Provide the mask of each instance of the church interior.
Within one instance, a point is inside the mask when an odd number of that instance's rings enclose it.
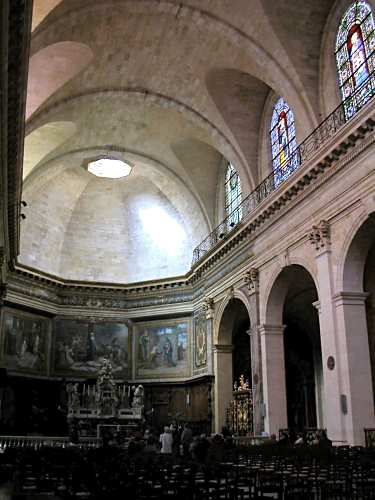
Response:
[[[375,498],[375,369],[375,0],[2,0],[0,7],[0,216],[0,477],[15,490],[8,498],[41,498],[41,483],[56,498],[173,498],[207,499],[288,498]],[[73,479],[95,461],[96,489]],[[138,456],[143,445],[156,461],[147,467],[129,461],[130,451]],[[304,480],[297,457],[301,439],[310,469]],[[338,464],[333,473],[316,462],[325,452]],[[160,482],[160,463],[174,480]],[[56,471],[69,464],[71,471],[63,480]],[[47,461],[56,466],[51,473],[40,472]],[[15,456],[25,456],[19,467],[15,466]],[[189,474],[181,473],[190,459]],[[30,472],[35,460],[39,472]]]

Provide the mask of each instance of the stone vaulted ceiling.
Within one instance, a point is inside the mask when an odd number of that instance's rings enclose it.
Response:
[[[189,269],[193,249],[217,223],[217,203],[218,185],[226,161],[231,161],[239,171],[244,193],[251,191],[261,181],[259,130],[268,128],[261,121],[269,95],[282,95],[293,108],[300,141],[319,122],[319,65],[321,38],[333,1],[205,0],[34,0],[33,26],[28,83],[23,197],[28,203],[27,219],[22,224],[20,262],[65,278],[113,282],[130,282],[180,275]],[[129,177],[118,181],[95,178],[84,169],[88,161],[102,155],[110,155],[130,162],[134,167]]]

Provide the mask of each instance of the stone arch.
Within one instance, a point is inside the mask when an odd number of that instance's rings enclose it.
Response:
[[[280,407],[285,407],[289,427],[298,427],[301,431],[304,427],[315,426],[323,421],[323,370],[319,319],[317,310],[314,306],[319,297],[314,275],[308,268],[304,259],[298,259],[299,263],[294,262],[275,272],[265,303],[265,322],[263,326],[263,341],[264,356],[267,360],[268,350],[273,356],[277,352],[277,359],[272,359],[274,364],[273,369],[269,360],[263,370],[277,370],[279,380],[285,380],[286,392],[282,393],[284,385],[280,383],[280,390],[284,397],[279,399]],[[272,398],[276,397],[271,383],[266,383],[266,393],[269,407],[273,405]],[[271,418],[269,423],[270,429],[275,428]],[[279,424],[285,417],[280,413]],[[272,376],[268,373],[265,378],[272,380]]]
[[[246,295],[243,291],[237,289],[235,290],[231,287],[227,292],[225,296],[220,303],[219,307],[217,308],[214,320],[214,345],[222,344],[226,345],[226,342],[222,342],[223,337],[220,333],[220,325],[223,319],[223,316],[228,305],[232,300],[237,299],[241,301],[245,307],[251,322],[251,316],[250,307]]]
[[[254,68],[253,75],[260,78],[265,74],[264,82],[271,87],[283,85],[283,91],[279,93],[284,94],[304,122],[306,134],[317,125],[316,115],[298,75],[290,65],[286,66],[268,50],[261,46],[255,37],[231,24],[225,19],[210,12],[182,2],[178,4],[170,0],[121,0],[108,0],[104,2],[91,2],[81,6],[68,9],[50,22],[47,26],[42,25],[36,34],[39,36],[48,31],[46,38],[51,43],[57,39],[59,29],[54,29],[57,23],[64,22],[65,18],[94,9],[108,8],[112,4],[126,9],[133,14],[159,14],[170,15],[174,21],[182,22],[196,26],[202,26],[206,31],[227,38],[229,42],[250,54],[249,60]],[[155,6],[155,11],[151,8]]]
[[[28,79],[26,109],[26,117],[27,119],[53,94],[60,88],[84,69],[88,66],[93,57],[93,53],[89,46],[82,43],[71,41],[60,41],[43,48],[34,54],[30,59]],[[39,85],[42,79],[44,85]]]
[[[264,82],[249,74],[236,69],[226,68],[211,68],[206,75],[205,81],[207,90],[215,105],[242,151],[248,163],[253,186],[259,184],[260,180],[257,170],[258,156],[258,143],[261,138],[259,134],[259,127],[264,103],[269,92],[270,88]]]
[[[287,266],[283,266],[279,265],[272,274],[264,293],[264,299],[261,305],[261,322],[267,324],[282,324],[280,321],[280,314],[276,312],[278,308],[282,307],[283,302],[285,299],[287,290],[284,290],[284,287],[287,287],[287,279],[283,286],[281,283],[277,284],[278,279],[284,270],[293,266],[297,266],[305,270],[309,275],[313,281],[318,294],[319,292],[318,283],[316,277],[316,273],[311,264],[304,257],[296,257],[291,260]],[[273,298],[277,297],[278,291],[282,291],[283,295],[276,300],[274,304],[269,304],[274,293]],[[277,288],[274,288],[276,284]]]
[[[367,257],[371,247],[374,243],[375,239],[375,212],[370,215],[356,222],[354,227],[348,236],[344,246],[344,250],[341,259],[339,270],[338,283],[340,291],[363,292],[364,282],[364,271]]]
[[[250,340],[247,332],[250,325],[249,307],[242,291],[235,291],[231,287],[222,301],[217,311],[215,324],[214,347],[215,396],[215,430],[220,433],[222,427],[225,423],[226,411],[232,398],[233,384],[233,377],[238,378],[241,374],[237,372],[242,369],[243,360],[249,373],[242,373],[251,381],[252,377],[251,370],[251,359]],[[240,344],[236,343],[239,339]]]
[[[133,100],[137,99],[143,104],[147,104],[151,106],[159,106],[166,109],[172,108],[181,113],[192,123],[200,127],[207,132],[212,139],[212,143],[222,154],[233,162],[238,167],[244,186],[247,190],[251,190],[252,184],[246,163],[241,153],[223,133],[211,122],[197,111],[189,106],[180,101],[163,94],[151,92],[142,88],[124,87],[122,88],[107,88],[93,89],[64,98],[44,107],[34,115],[28,123],[26,132],[30,133],[36,128],[42,125],[49,117],[52,112],[60,112],[66,105],[88,97],[113,96],[120,95]]]

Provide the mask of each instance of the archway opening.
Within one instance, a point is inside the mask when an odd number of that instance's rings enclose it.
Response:
[[[316,427],[321,420],[318,415],[317,409],[320,405],[320,391],[322,383],[322,361],[318,312],[314,304],[318,299],[317,291],[311,275],[302,266],[293,266],[293,278],[289,283],[283,309],[284,340],[287,404],[288,427],[301,430],[307,427]]]
[[[368,333],[370,356],[372,378],[373,394],[375,394],[375,235],[373,235],[373,241],[366,260],[364,272],[364,290],[369,294],[366,303],[366,318]],[[374,410],[375,408],[375,396],[374,399]]]
[[[348,293],[355,297],[357,294],[363,301],[366,297],[365,305],[365,309],[358,307],[356,310],[356,337],[359,338],[358,331],[359,325],[363,323],[364,333],[362,342],[368,343],[361,351],[361,367],[364,368],[366,360],[363,358],[369,356],[369,361],[371,365],[372,387],[372,392],[374,395],[375,385],[375,214],[373,212],[357,231],[349,247],[346,257],[343,272],[343,289],[344,293]],[[365,312],[366,318],[361,318]],[[374,398],[373,405],[375,409],[375,399]],[[364,399],[367,396],[363,394]]]
[[[215,352],[215,427],[217,432],[220,432],[223,426],[227,424],[227,411],[233,396],[233,388],[234,382],[237,382],[242,374],[248,380],[251,388],[251,365],[250,340],[248,332],[250,325],[250,319],[245,305],[241,300],[234,298],[229,301],[225,308],[219,325],[217,341]]]
[[[270,295],[267,322],[272,325],[283,325],[284,331],[283,345],[284,349],[287,421],[288,427],[297,430],[302,430],[307,427],[316,427],[322,425],[322,397],[323,375],[319,320],[317,308],[318,294],[313,278],[305,268],[299,265],[292,265],[283,269],[277,278]]]

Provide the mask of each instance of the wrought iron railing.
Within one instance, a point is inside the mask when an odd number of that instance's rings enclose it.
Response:
[[[246,221],[257,206],[273,192],[296,170],[305,162],[309,160],[319,148],[333,136],[361,109],[375,96],[375,73],[372,73],[366,81],[351,95],[347,98],[312,132],[297,148],[281,166],[269,175],[242,201],[240,205],[219,224],[194,250],[193,255],[192,265],[196,264],[204,255],[215,247],[236,229],[240,223]]]

